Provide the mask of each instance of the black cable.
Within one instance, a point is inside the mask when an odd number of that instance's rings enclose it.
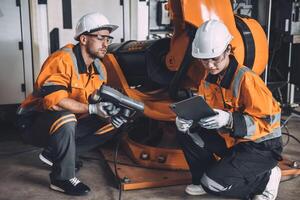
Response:
[[[300,140],[295,136],[288,133],[283,133],[281,134],[286,135],[292,138],[298,142],[299,144],[300,142]]]
[[[122,182],[118,174],[117,166],[117,162],[118,150],[121,142],[122,136],[121,132],[120,134],[119,132],[119,137],[117,137],[117,141],[115,149],[114,158],[114,166],[115,176],[118,182],[119,186],[119,200],[123,199],[122,198]]]
[[[118,182],[119,192],[119,198],[117,199],[121,200],[122,198],[122,180],[119,176],[117,168],[117,164],[121,164],[123,165],[125,163],[117,162],[117,160],[118,152],[122,138],[122,130],[119,130],[117,134],[116,132],[116,145],[115,147],[113,161],[104,159],[108,162],[113,162],[114,168],[115,177],[117,182]],[[101,159],[93,157],[87,156],[80,156],[80,158],[90,160],[101,160]]]
[[[120,178],[118,173],[117,166],[118,162],[117,161],[118,152],[120,145],[122,139],[123,133],[130,133],[133,128],[134,127],[130,125],[130,123],[123,125],[117,134],[117,141],[115,149],[114,157],[113,161],[114,163],[114,168],[116,179],[118,180],[119,184],[119,200],[123,199],[122,198],[122,183],[124,180]]]
[[[286,147],[288,144],[290,140],[290,135],[289,130],[286,124],[285,124],[281,127],[284,127],[286,129],[287,133],[287,140],[285,144],[283,144],[283,147]],[[281,133],[284,135],[285,135],[285,133]]]
[[[122,185],[123,179],[120,178],[118,172],[117,168],[117,164],[128,165],[132,165],[120,162],[117,162],[118,153],[120,145],[122,139],[123,133],[127,133],[131,132],[134,127],[130,125],[130,122],[129,124],[125,124],[124,127],[121,127],[116,134],[116,144],[115,148],[113,161],[105,159],[108,162],[113,162],[115,175],[117,182],[118,180],[119,190],[119,200],[123,199],[122,198]],[[93,157],[84,156],[80,156],[80,158],[94,160],[100,160],[100,159]]]
[[[287,133],[282,132],[282,135],[286,135],[288,138],[286,143],[284,145],[283,143],[283,147],[287,146],[288,142],[289,144],[290,138],[292,138],[298,142],[299,144],[300,142],[300,140],[295,136],[290,134],[287,124],[287,122],[285,123],[283,123],[282,127],[284,127],[286,129]],[[292,176],[292,177],[285,180],[280,181],[280,183],[282,183],[290,181],[300,176],[299,173],[298,175]],[[294,169],[300,169],[300,167],[294,167]],[[300,162],[298,161],[293,161],[296,162]]]

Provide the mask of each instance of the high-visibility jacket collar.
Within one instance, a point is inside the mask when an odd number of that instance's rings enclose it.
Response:
[[[82,55],[81,50],[79,43],[74,46],[73,51],[75,55],[77,62],[78,68],[78,72],[79,74],[88,73],[88,67],[85,63]],[[95,74],[100,74],[99,70],[96,68],[95,64],[91,65],[93,66]]]
[[[235,57],[230,55],[230,61],[228,67],[226,68],[224,73],[225,73],[220,83],[220,86],[224,88],[229,89],[232,82],[234,78],[235,71],[237,70],[238,64],[237,59],[236,61]],[[213,84],[217,84],[218,79],[219,75],[218,74],[216,75],[208,74],[206,78],[206,81]]]

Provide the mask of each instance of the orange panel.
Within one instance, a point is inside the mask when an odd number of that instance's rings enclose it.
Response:
[[[210,19],[217,19],[222,21],[228,28],[230,32],[234,38],[231,43],[234,49],[234,53],[239,63],[243,64],[244,59],[245,47],[241,35],[236,27],[233,10],[232,9],[231,2],[228,0],[181,0],[182,8],[182,12],[183,20],[195,26],[195,27],[199,27],[202,23]],[[259,74],[263,72],[267,63],[268,57],[268,51],[267,40],[264,31],[256,20],[249,18],[241,18],[247,24],[250,29],[254,39],[255,45],[255,57],[253,71]]]
[[[183,32],[185,28],[184,22],[190,24],[197,28],[204,22],[210,19],[217,19],[223,21],[226,25],[234,38],[231,43],[234,49],[235,56],[239,63],[243,63],[244,59],[244,46],[242,38],[239,32],[236,27],[234,16],[230,0],[180,0],[182,1],[174,0],[169,0],[170,7],[170,11],[172,18],[174,26],[174,35],[172,39],[170,50],[168,54],[168,58],[177,58],[176,62],[172,65],[166,60],[168,68],[171,70],[177,70],[182,60],[186,47],[185,45],[175,45],[179,40],[175,40],[179,37],[184,37]],[[181,5],[178,5],[180,1]],[[177,48],[179,46],[182,48]]]
[[[185,33],[187,32],[183,32],[179,35],[180,34],[175,34],[171,39],[170,49],[167,55],[165,60],[167,68],[171,71],[177,71],[179,67],[183,60],[184,56],[186,52],[187,47],[189,43],[189,39],[187,34]]]
[[[172,22],[174,29],[172,39],[171,37],[170,49],[167,55],[165,60],[167,68],[171,71],[177,71],[184,57],[189,42],[189,38],[186,32],[184,19],[182,15],[181,3],[177,0],[176,1],[170,0],[169,3],[169,11]]]
[[[256,72],[257,74],[261,74],[265,69],[266,65],[268,61],[268,47],[266,35],[264,31],[260,25],[256,20],[249,18],[239,18],[242,20],[246,23],[252,34],[254,40],[255,48],[255,57],[254,64],[252,70]]]
[[[234,38],[231,43],[235,50],[234,52],[238,62],[243,63],[244,57],[244,45],[240,34],[236,27],[234,16],[230,0],[182,0],[183,16],[185,21],[198,27],[204,22],[210,19],[217,19],[223,22],[228,28],[230,32]]]
[[[188,23],[192,24],[197,28],[204,22],[211,19],[216,19],[222,21],[228,28],[231,33],[234,37],[234,39],[239,40],[239,37],[236,35],[239,35],[235,22],[234,15],[230,1],[231,0],[181,0],[182,4],[183,14],[184,20]]]
[[[146,167],[164,169],[188,170],[189,168],[186,161],[183,153],[182,150],[178,149],[162,148],[157,147],[153,147],[137,143],[132,140],[126,135],[124,138],[123,142],[123,147],[126,151],[129,156],[137,163],[142,166]],[[147,154],[149,158],[145,159],[141,159],[141,154]],[[165,159],[164,160],[163,162],[158,161],[161,157]]]
[[[128,181],[122,181],[121,186],[122,190],[131,190],[148,188],[168,186],[175,185],[186,185],[191,183],[191,175],[189,171],[185,170],[175,170],[153,169],[139,166],[135,163],[120,149],[119,153],[118,151],[117,164],[116,162],[118,177],[122,179]],[[101,147],[101,151],[106,161],[107,162],[112,173],[115,175],[114,160],[114,154],[113,149]]]
[[[235,27],[235,23],[231,4],[230,0],[181,0],[183,16],[185,21],[197,27],[198,27],[204,22],[210,19],[217,19],[223,21],[228,27],[231,32]]]

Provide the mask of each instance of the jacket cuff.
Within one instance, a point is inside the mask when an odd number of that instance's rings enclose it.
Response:
[[[233,137],[242,137],[246,136],[247,130],[247,128],[245,120],[243,114],[239,112],[234,112],[232,113],[233,121],[233,131],[229,133]]]
[[[57,105],[63,98],[67,98],[68,96],[68,92],[64,90],[60,90],[58,91],[57,91],[45,96],[43,101],[43,105],[44,109],[48,110],[52,108],[52,106]]]

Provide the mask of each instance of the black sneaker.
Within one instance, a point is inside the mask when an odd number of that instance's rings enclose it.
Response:
[[[56,191],[62,192],[70,195],[74,195],[79,196],[88,194],[89,191],[90,193],[90,188],[86,185],[81,182],[80,182],[78,178],[74,177],[74,178],[67,180],[51,180],[50,188]]]
[[[48,152],[44,150],[45,151],[42,151],[39,155],[39,159],[44,163],[51,167],[53,166],[53,164],[51,156]],[[78,172],[83,165],[83,162],[79,160],[78,159],[75,163],[75,172]]]

